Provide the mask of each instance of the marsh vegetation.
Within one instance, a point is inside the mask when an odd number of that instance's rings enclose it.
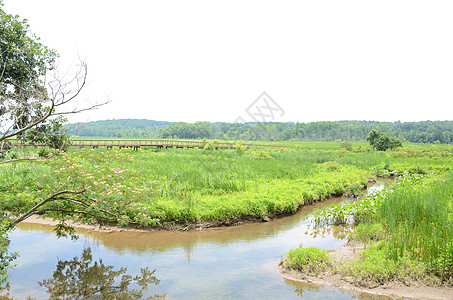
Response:
[[[363,243],[366,247],[361,253],[359,259],[339,262],[334,261],[325,251],[317,249],[320,253],[316,256],[310,256],[305,253],[313,253],[313,249],[303,247],[289,251],[283,263],[286,268],[293,269],[309,274],[305,269],[310,265],[329,266],[320,270],[315,270],[317,274],[339,274],[359,285],[373,287],[395,281],[410,285],[415,283],[438,286],[453,286],[453,280],[453,209],[453,174],[450,170],[451,159],[447,159],[442,172],[426,174],[411,174],[407,171],[390,187],[354,203],[334,205],[328,209],[324,209],[316,213],[312,225],[318,229],[332,224],[357,226],[349,238],[350,243]],[[421,153],[434,154],[425,150],[413,149],[416,157],[422,157]],[[444,156],[449,157],[448,153],[438,154],[438,161]],[[396,157],[400,157],[400,151],[392,154]],[[412,153],[406,149],[402,153]],[[406,160],[412,156],[405,155]]]

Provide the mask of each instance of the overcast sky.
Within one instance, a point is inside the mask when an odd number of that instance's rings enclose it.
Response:
[[[262,0],[252,1],[183,1],[29,0],[4,0],[4,10],[28,19],[33,32],[41,37],[43,43],[57,51],[61,57],[61,66],[76,65],[79,56],[87,61],[89,72],[89,85],[80,101],[102,101],[108,98],[113,102],[97,111],[71,117],[71,121],[90,121],[106,119],[135,118],[174,121],[221,121],[232,122],[239,118],[249,122],[251,118],[246,111],[256,108],[273,113],[273,121],[373,120],[384,121],[453,120],[453,1],[363,1],[266,1]],[[257,99],[265,90],[271,99]]]

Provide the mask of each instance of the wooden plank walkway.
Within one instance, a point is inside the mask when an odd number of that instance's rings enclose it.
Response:
[[[74,139],[70,141],[72,147],[91,147],[96,148],[101,147],[114,148],[112,147],[127,148],[132,148],[137,149],[141,147],[173,148],[204,148],[208,142],[198,141],[176,140],[150,140],[146,139],[138,140],[117,140],[95,139],[86,140],[84,139]],[[248,149],[256,149],[279,148],[287,148],[287,146],[254,144],[249,144],[243,143],[242,145]],[[236,145],[235,143],[223,142],[217,142],[215,145],[216,149],[235,149]],[[13,140],[9,140],[9,145],[17,147],[36,146],[45,146],[41,144],[35,144],[23,143]]]

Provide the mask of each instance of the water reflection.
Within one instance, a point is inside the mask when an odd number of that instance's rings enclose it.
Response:
[[[147,266],[156,267],[160,283],[151,286],[149,291],[144,292],[145,298],[157,294],[167,298],[179,299],[298,299],[301,292],[304,298],[355,299],[351,294],[327,287],[319,287],[319,291],[303,290],[294,290],[295,286],[288,286],[278,272],[276,267],[283,254],[302,243],[306,247],[313,246],[324,249],[333,249],[344,243],[343,239],[347,232],[347,228],[332,228],[306,235],[309,216],[315,211],[339,202],[356,200],[343,197],[331,199],[302,208],[297,214],[276,219],[266,223],[251,223],[237,226],[186,232],[153,231],[137,232],[97,232],[80,229],[81,238],[77,241],[56,238],[51,226],[23,223],[11,234],[12,250],[22,253],[17,262],[19,266],[11,271],[11,295],[25,300],[29,295],[38,299],[48,299],[52,290],[57,288],[58,283],[50,281],[59,279],[54,268],[56,257],[68,262],[74,262],[74,256],[78,256],[79,266],[83,260],[83,250],[91,246],[93,258],[89,266],[100,265],[97,259],[102,257],[104,264],[116,266],[109,271],[119,272],[122,266],[134,271]],[[128,289],[141,289],[135,280]],[[114,281],[116,285],[121,283],[122,272]],[[59,272],[64,275],[70,270],[69,266]],[[38,286],[37,281],[50,277]],[[64,279],[68,286],[73,279]]]
[[[320,289],[320,287],[321,286],[308,283],[304,283],[300,282],[296,284],[293,281],[289,280],[285,280],[285,282],[288,286],[296,288],[294,290],[294,294],[295,294],[300,297],[303,297],[305,292],[318,292]]]
[[[305,234],[310,235],[314,238],[317,238],[318,236],[322,238],[326,238],[326,235],[331,235],[336,238],[339,239],[344,239],[348,237],[353,231],[354,227],[347,225],[330,225],[328,226],[319,226],[315,227],[311,226],[305,233]]]
[[[126,274],[128,268],[122,267],[118,270],[114,270],[114,266],[110,265],[105,265],[101,259],[93,262],[93,258],[91,252],[91,248],[86,248],[81,255],[70,260],[58,260],[57,267],[53,274],[52,278],[44,280],[38,284],[47,289],[50,299],[143,299],[144,291],[148,290],[149,285],[157,285],[161,282],[154,274],[156,270],[150,271],[148,267],[140,269],[140,275],[132,276]],[[165,299],[165,296],[156,296],[148,299]]]
[[[309,283],[294,281],[289,279],[285,279],[286,285],[293,289],[294,294],[304,299],[336,299],[334,300],[343,299],[347,299],[370,300],[387,300],[391,299],[391,297],[380,295],[376,295],[365,293],[360,293],[349,290],[339,290],[335,293],[331,293],[322,290],[326,288],[326,287]]]
[[[194,249],[200,244],[205,243],[214,244],[220,246],[230,246],[237,243],[250,242],[263,239],[275,238],[283,232],[287,232],[309,222],[305,219],[314,212],[318,210],[340,202],[345,201],[345,197],[336,197],[304,207],[296,214],[278,218],[269,222],[247,223],[239,226],[212,228],[204,230],[195,230],[187,232],[163,231],[134,231],[112,232],[102,232],[83,229],[77,229],[78,233],[91,238],[91,242],[103,245],[121,254],[124,250],[141,253],[148,253],[151,251],[155,253],[164,252],[175,249],[184,249],[187,255],[187,259],[189,262]],[[53,227],[46,225],[27,223],[23,223],[18,226],[21,230],[28,231],[53,232]]]

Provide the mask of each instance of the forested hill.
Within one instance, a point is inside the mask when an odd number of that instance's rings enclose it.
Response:
[[[105,120],[82,123],[68,124],[64,125],[64,129],[68,130],[71,135],[86,137],[118,137],[131,138],[154,137],[159,128],[167,127],[172,123],[164,121],[158,121],[143,119],[117,119],[112,120]]]
[[[331,141],[339,139],[352,141],[357,140],[365,140],[372,128],[386,133],[390,136],[395,136],[405,141],[419,143],[453,143],[453,121],[390,122],[364,121],[336,121],[301,123],[247,123],[243,124],[219,122],[214,123],[204,122],[191,123],[158,121],[139,119],[122,119],[118,120],[109,120],[65,125],[65,129],[69,130],[70,134],[83,137],[147,138],[211,139],[246,140],[271,140],[280,141],[293,139],[298,140]]]

